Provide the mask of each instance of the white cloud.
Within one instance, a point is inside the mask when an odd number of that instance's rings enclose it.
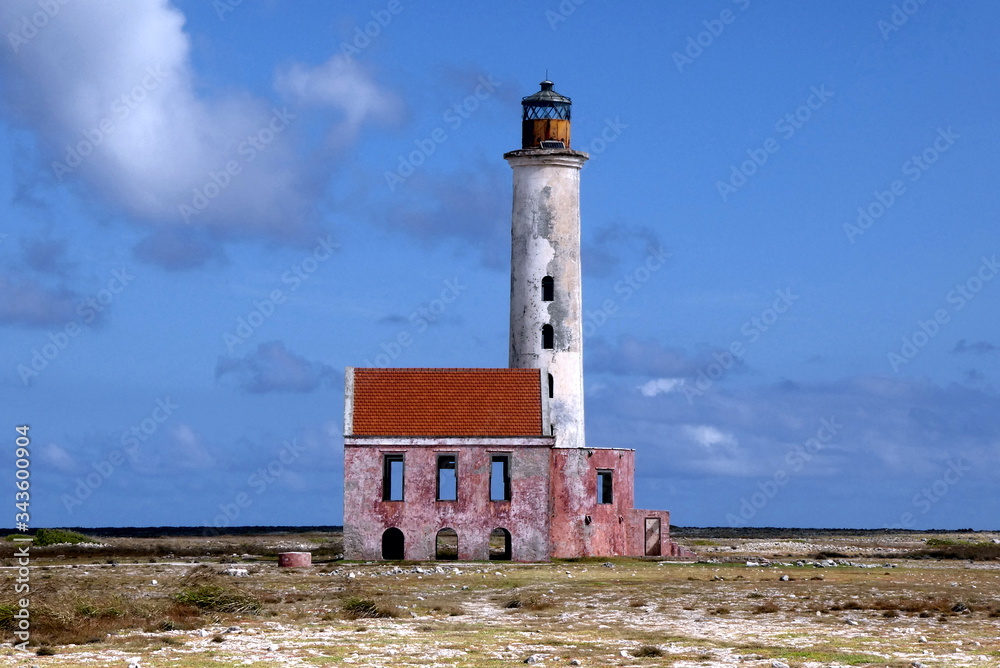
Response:
[[[75,468],[76,462],[70,453],[60,446],[54,443],[50,443],[40,447],[40,459],[46,464],[51,466],[61,472],[70,472]]]
[[[386,122],[397,121],[401,105],[396,96],[382,89],[374,83],[358,62],[342,54],[335,54],[323,64],[313,67],[298,63],[285,68],[276,77],[275,88],[298,107],[314,106],[331,108],[343,114],[344,122],[332,130],[334,141],[352,139],[363,123],[371,119]]]
[[[714,452],[720,450],[728,452],[735,452],[738,446],[738,440],[733,434],[724,432],[715,427],[708,425],[685,425],[683,429],[688,438],[694,441],[699,445],[707,450]]]
[[[173,427],[170,431],[170,437],[165,445],[164,460],[172,462],[175,467],[187,469],[203,469],[215,467],[215,459],[202,444],[199,437],[188,424],[180,424]]]
[[[196,190],[215,192],[214,180],[221,188],[189,222],[219,238],[257,234],[292,240],[314,233],[316,206],[331,167],[325,159],[321,168],[296,155],[294,138],[299,110],[237,90],[210,94],[202,93],[192,66],[190,38],[184,31],[185,16],[166,0],[93,1],[61,4],[59,13],[15,52],[7,47],[0,55],[3,97],[8,113],[37,134],[42,169],[93,194],[139,223],[164,227],[184,226],[180,205],[194,206]],[[341,141],[353,140],[363,122],[386,119],[396,103],[360,66],[337,56],[315,68],[292,64],[275,82],[297,104],[333,107],[344,113],[333,129]],[[35,0],[6,0],[0,7],[0,25],[12,26],[39,9]],[[227,163],[237,165],[238,173],[226,174]]]
[[[679,378],[660,378],[651,380],[644,384],[638,387],[643,396],[650,397],[654,397],[660,394],[668,393],[674,391],[683,384],[684,380]]]

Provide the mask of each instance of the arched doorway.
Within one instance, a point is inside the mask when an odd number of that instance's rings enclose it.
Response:
[[[394,527],[388,529],[383,533],[382,540],[382,559],[387,560],[403,560],[405,555],[404,544],[404,533],[399,529]]]
[[[448,528],[443,528],[436,534],[435,559],[440,560],[457,560],[458,556],[458,538],[457,533],[454,529]]]
[[[511,560],[511,535],[509,531],[503,528],[496,528],[491,532],[489,540],[489,556],[490,560]]]

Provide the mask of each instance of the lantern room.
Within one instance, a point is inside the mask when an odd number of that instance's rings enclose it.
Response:
[[[553,90],[553,81],[546,80],[540,83],[540,91],[522,98],[523,113],[522,120],[522,149],[539,149],[570,148],[570,129],[571,99],[561,95]]]

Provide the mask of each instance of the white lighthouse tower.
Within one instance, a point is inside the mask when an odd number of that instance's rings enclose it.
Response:
[[[583,337],[582,284],[580,257],[580,170],[589,155],[570,149],[570,122],[571,100],[555,92],[551,81],[541,81],[539,92],[523,98],[522,148],[503,155],[513,169],[513,192],[509,367],[514,368],[541,368],[547,373],[550,414],[557,448],[585,448],[584,430]]]

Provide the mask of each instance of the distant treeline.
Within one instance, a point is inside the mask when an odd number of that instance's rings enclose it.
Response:
[[[838,528],[794,528],[772,527],[687,527],[671,526],[670,530],[672,537],[685,538],[705,537],[754,539],[775,538],[801,538],[831,536],[867,536],[890,535],[918,535],[933,534],[937,535],[991,533],[996,531],[967,529],[946,530],[942,529],[925,529],[921,530],[892,528],[864,529]]]

